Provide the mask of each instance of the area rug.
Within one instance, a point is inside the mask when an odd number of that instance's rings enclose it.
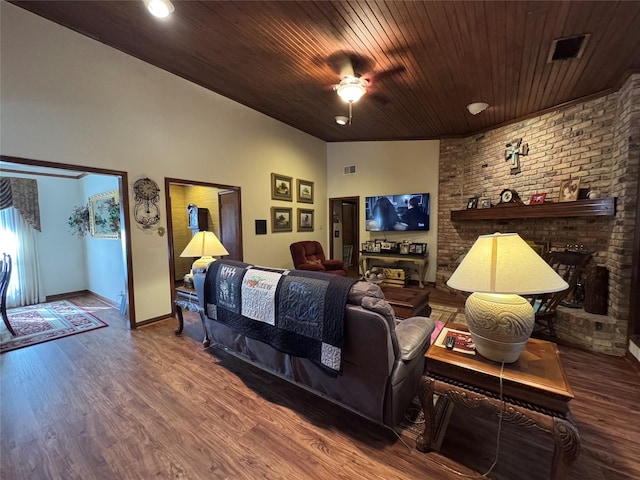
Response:
[[[430,317],[434,321],[436,326],[431,338],[432,345],[444,326],[448,323],[466,324],[466,317],[464,313],[464,308],[459,308],[430,303],[432,310]],[[424,430],[424,415],[417,396],[405,413],[404,417],[400,424],[395,430],[400,434],[413,440]],[[446,415],[451,412],[442,412]]]
[[[2,353],[76,334],[108,326],[108,325],[93,315],[67,300],[53,302],[9,309],[7,312],[10,323],[16,333],[15,337],[10,334],[3,323],[0,324],[0,353]]]

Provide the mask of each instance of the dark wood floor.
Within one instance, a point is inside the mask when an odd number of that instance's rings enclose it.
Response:
[[[185,334],[177,338],[173,333],[177,323],[170,319],[131,332],[117,312],[90,296],[79,300],[93,308],[96,315],[109,323],[109,327],[6,353],[1,356],[1,479],[130,479],[169,478],[202,479],[459,479],[449,468],[465,473],[484,472],[494,460],[496,424],[455,410],[440,453],[423,454],[407,447],[391,432],[214,349],[202,351],[199,319],[187,312]],[[583,451],[571,472],[571,479],[640,479],[640,444],[640,375],[625,359],[592,354],[562,346],[563,362],[576,397],[571,406],[582,438]],[[549,437],[503,426],[499,462],[489,478],[514,480],[547,478],[551,456]]]

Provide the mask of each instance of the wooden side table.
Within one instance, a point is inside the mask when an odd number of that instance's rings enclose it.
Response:
[[[210,341],[205,323],[204,310],[200,307],[195,289],[180,286],[175,288],[176,293],[176,297],[174,301],[178,323],[178,327],[175,331],[176,336],[182,333],[184,325],[183,313],[183,309],[199,313],[203,328],[204,334],[204,338],[202,343],[205,348],[210,347]]]
[[[503,398],[505,403],[502,420],[530,429],[534,428],[550,434],[555,445],[550,479],[566,479],[569,468],[580,453],[580,442],[578,432],[573,422],[569,407],[573,394],[565,376],[556,344],[531,338],[517,363],[505,364],[503,374]],[[426,355],[426,373],[421,379],[419,397],[425,416],[425,430],[416,440],[417,449],[423,452],[431,451],[437,443],[437,433],[441,432],[443,417],[437,418],[433,399],[435,394],[439,395],[438,401],[451,402],[485,415],[490,414],[499,418],[502,406],[500,399],[500,376],[501,364],[486,359],[478,354],[470,355],[431,345]],[[466,330],[466,325],[446,325],[455,329]]]

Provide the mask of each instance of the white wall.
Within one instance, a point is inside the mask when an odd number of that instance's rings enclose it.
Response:
[[[87,289],[117,304],[120,300],[119,295],[126,291],[123,251],[122,239],[93,238],[90,234],[85,237],[84,244],[87,262]],[[118,190],[118,178],[113,176],[95,175],[88,175],[81,180],[83,191],[83,204],[87,204],[89,196]]]
[[[150,176],[163,188],[164,177],[191,179],[242,187],[243,244],[245,261],[278,267],[292,267],[288,245],[299,238],[317,239],[327,246],[326,144],[321,141],[223,97],[5,2],[0,2],[2,52],[0,70],[2,120],[0,134],[1,154],[74,165],[106,168],[128,172],[129,188],[139,177]],[[131,235],[136,322],[166,316],[171,310],[167,237],[135,227],[131,197],[132,230]],[[270,172],[315,182],[315,208],[317,227],[315,232],[254,235],[254,219],[269,219],[271,205],[308,206],[270,200]],[[161,226],[166,227],[165,192],[160,191]]]
[[[385,232],[388,241],[399,241],[407,239],[428,244],[429,262],[426,279],[430,282],[435,282],[437,265],[438,183],[439,140],[423,141],[367,142],[331,143],[327,145],[327,160],[328,198],[355,196],[359,196],[360,236],[361,243],[371,238],[380,237],[380,232],[370,234],[365,229],[364,197],[371,196],[416,193],[430,193],[431,208],[430,227],[429,232]],[[353,175],[344,175],[344,166],[355,165],[357,174]]]

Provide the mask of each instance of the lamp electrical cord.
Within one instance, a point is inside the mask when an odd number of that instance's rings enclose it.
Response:
[[[496,440],[496,450],[494,460],[492,464],[486,472],[482,474],[465,474],[454,469],[446,465],[438,464],[441,467],[461,477],[468,478],[486,478],[492,471],[498,463],[500,448],[501,431],[503,420],[503,415],[505,411],[505,403],[503,395],[503,375],[505,363],[502,361],[499,378],[499,395],[501,407],[499,411],[499,419]],[[396,435],[400,440],[409,450],[413,451],[395,430],[393,430]]]

